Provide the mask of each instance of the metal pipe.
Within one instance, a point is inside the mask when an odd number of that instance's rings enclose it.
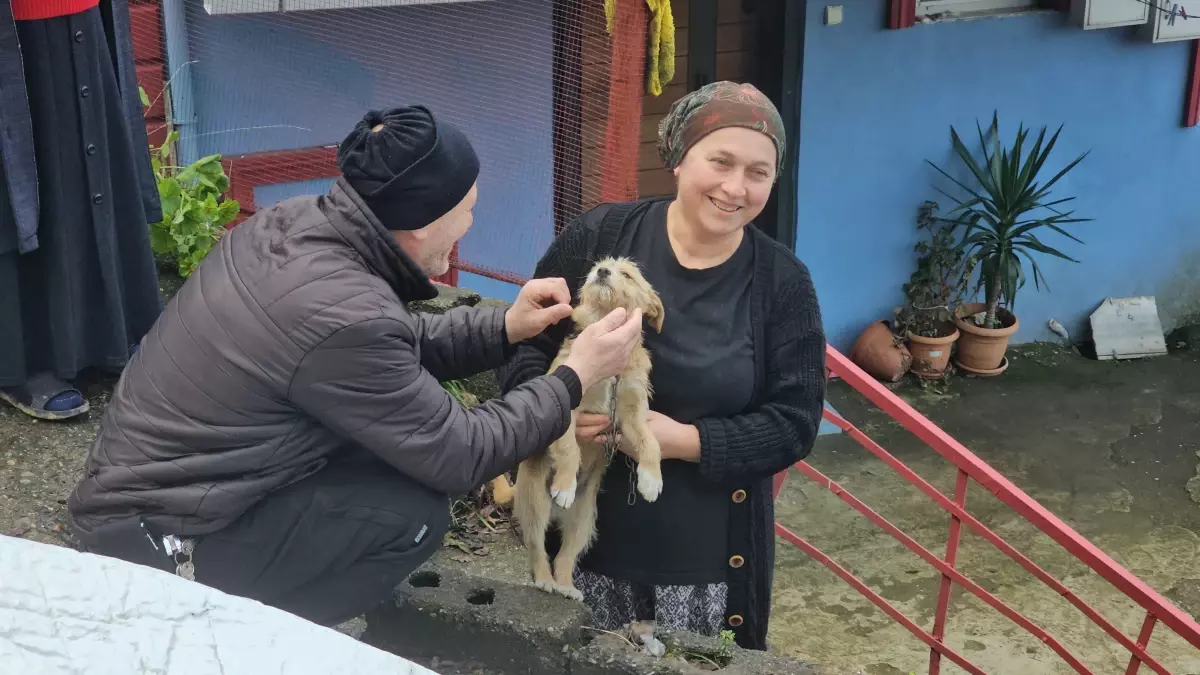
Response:
[[[185,0],[164,0],[162,7],[171,105],[170,118],[171,125],[178,133],[176,164],[180,166],[186,166],[200,158],[198,139],[196,133],[197,119],[193,104],[192,71],[189,50]]]

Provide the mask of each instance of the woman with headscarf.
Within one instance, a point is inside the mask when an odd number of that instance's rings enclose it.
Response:
[[[809,454],[820,422],[825,389],[824,334],[817,300],[807,268],[791,252],[751,224],[763,210],[784,161],[784,128],[775,106],[752,85],[718,81],[679,99],[659,127],[659,153],[678,181],[676,195],[595,207],[582,215],[556,238],[537,266],[535,277],[562,276],[577,293],[593,261],[612,254],[633,257],[663,300],[665,320],[661,334],[645,330],[645,343],[652,355],[650,426],[662,448],[664,488],[656,503],[646,503],[633,492],[633,459],[614,459],[608,467],[598,501],[597,538],[581,560],[574,580],[600,629],[613,630],[634,622],[653,620],[660,630],[686,630],[711,635],[731,629],[742,647],[765,650],[774,557],[772,476]],[[505,392],[545,372],[571,327],[565,322],[522,346],[499,375]],[[583,440],[603,439],[610,418],[580,413],[577,435]]]
[[[88,367],[120,370],[161,310],[161,299],[147,225],[162,218],[134,66],[128,0],[14,0],[0,3],[0,398],[28,415],[46,419],[67,419],[88,411],[88,402],[70,381]]]

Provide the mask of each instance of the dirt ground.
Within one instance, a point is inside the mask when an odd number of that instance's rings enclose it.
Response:
[[[1057,347],[1043,345],[1016,349],[1009,372],[996,379],[954,379],[948,393],[937,394],[906,384],[898,393],[1120,563],[1193,615],[1200,613],[1200,371],[1200,358],[1187,352],[1138,363],[1098,363]],[[774,650],[823,664],[830,673],[900,674],[925,671],[928,650],[827,569],[779,541],[771,636]],[[93,410],[86,418],[64,423],[36,422],[9,408],[0,406],[0,533],[52,543],[72,544],[65,527],[65,497],[77,480],[115,379],[111,375],[91,374],[84,385]],[[830,555],[924,627],[931,625],[938,578],[931,568],[823,488],[793,471],[778,504],[778,519]],[[1062,600],[977,537],[967,534],[960,555],[961,570],[1049,630],[1097,672],[1122,672],[1126,661],[1119,647]],[[947,516],[844,435],[821,437],[810,463],[937,553],[944,549]],[[1036,675],[1071,672],[1054,654],[999,614],[958,589],[953,597],[948,642],[988,672]],[[1143,615],[1110,586],[1014,514],[977,484],[970,486],[968,509],[1129,633],[1135,636]],[[833,383],[829,400],[842,414],[946,493],[952,493],[955,472],[939,457],[840,383]],[[519,581],[525,578],[523,553],[500,513],[489,523],[467,528],[472,540],[438,554],[475,571]],[[1200,674],[1200,653],[1159,626],[1149,647],[1173,673]],[[961,673],[955,666],[944,666],[942,672]]]

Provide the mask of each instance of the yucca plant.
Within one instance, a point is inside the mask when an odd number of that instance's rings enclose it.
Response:
[[[1051,230],[1079,243],[1085,243],[1062,227],[1068,224],[1092,220],[1074,217],[1074,211],[1063,212],[1054,207],[1073,201],[1074,197],[1048,200],[1051,187],[1086,157],[1088,152],[1082,154],[1044,183],[1039,183],[1039,176],[1058,139],[1062,126],[1046,141],[1047,128],[1043,127],[1031,147],[1026,148],[1030,130],[1021,125],[1011,146],[1002,148],[999,137],[998,118],[995,112],[987,134],[976,124],[984,160],[978,162],[952,126],[951,133],[954,152],[979,184],[972,188],[928,160],[931,166],[967,193],[967,198],[937,190],[957,203],[946,218],[966,228],[959,246],[964,255],[977,259],[980,275],[975,291],[985,288],[987,309],[983,328],[998,328],[997,311],[1002,301],[1011,312],[1017,292],[1026,282],[1023,259],[1029,263],[1036,289],[1047,285],[1034,254],[1045,254],[1073,262],[1079,262],[1038,239],[1038,230]]]

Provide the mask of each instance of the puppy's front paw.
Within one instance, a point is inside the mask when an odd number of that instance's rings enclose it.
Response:
[[[637,471],[638,480],[637,487],[641,496],[649,502],[654,502],[662,492],[663,486],[663,481],[660,473],[650,471],[645,467],[639,465]]]
[[[557,594],[557,584],[548,580],[534,581],[534,587],[549,594]]]
[[[555,503],[563,509],[569,509],[573,503],[575,499],[578,483],[577,479],[571,481],[570,485],[564,489],[558,489],[552,485],[550,491]]]

